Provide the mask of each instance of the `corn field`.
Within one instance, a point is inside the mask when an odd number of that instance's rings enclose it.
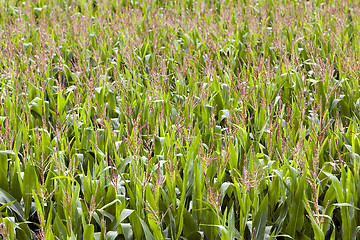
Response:
[[[340,239],[349,240],[360,239],[360,51],[359,1],[345,0],[133,0],[0,0],[0,239],[93,240],[166,240],[230,240]]]

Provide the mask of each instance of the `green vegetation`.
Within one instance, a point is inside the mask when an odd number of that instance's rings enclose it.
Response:
[[[360,71],[359,6],[349,0],[306,1],[268,0],[251,1],[209,0],[156,0],[152,1],[118,0],[56,0],[25,1],[0,0],[0,239],[13,239],[135,239],[252,239],[340,239],[351,240],[360,238],[360,91],[359,87]]]

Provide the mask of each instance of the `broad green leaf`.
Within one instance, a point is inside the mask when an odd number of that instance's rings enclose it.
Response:
[[[2,209],[5,204],[6,206],[6,207],[14,213],[18,221],[23,222],[24,220],[24,212],[22,207],[18,201],[12,196],[8,193],[2,189],[0,187],[0,202],[3,206],[2,205]],[[10,203],[12,204],[9,204]]]
[[[257,213],[256,214],[252,225],[255,230],[255,239],[260,240],[260,239],[264,239],[265,233],[265,229],[267,221],[268,213],[268,195],[266,195],[261,201],[261,203]]]
[[[90,224],[88,224],[84,226],[84,231],[83,235],[84,239],[86,239],[93,240],[94,238],[94,225]]]
[[[148,226],[143,220],[139,218],[141,224],[145,234],[145,239],[148,240],[155,240],[155,239]]]

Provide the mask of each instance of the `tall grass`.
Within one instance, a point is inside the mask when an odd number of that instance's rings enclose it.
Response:
[[[289,1],[285,0],[233,1],[214,0],[148,1],[109,0],[95,1],[46,0],[21,2],[0,0],[0,238],[5,239],[227,239],[356,239],[360,237],[360,160],[359,19],[360,7],[351,1]]]

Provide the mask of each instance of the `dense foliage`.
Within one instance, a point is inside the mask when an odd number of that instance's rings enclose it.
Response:
[[[0,239],[206,239],[339,239],[352,240],[360,237],[360,139],[359,135],[360,121],[359,6],[350,0],[306,1],[266,0],[253,1],[207,0],[156,0],[152,1],[118,0],[45,0],[35,1],[0,0]]]

